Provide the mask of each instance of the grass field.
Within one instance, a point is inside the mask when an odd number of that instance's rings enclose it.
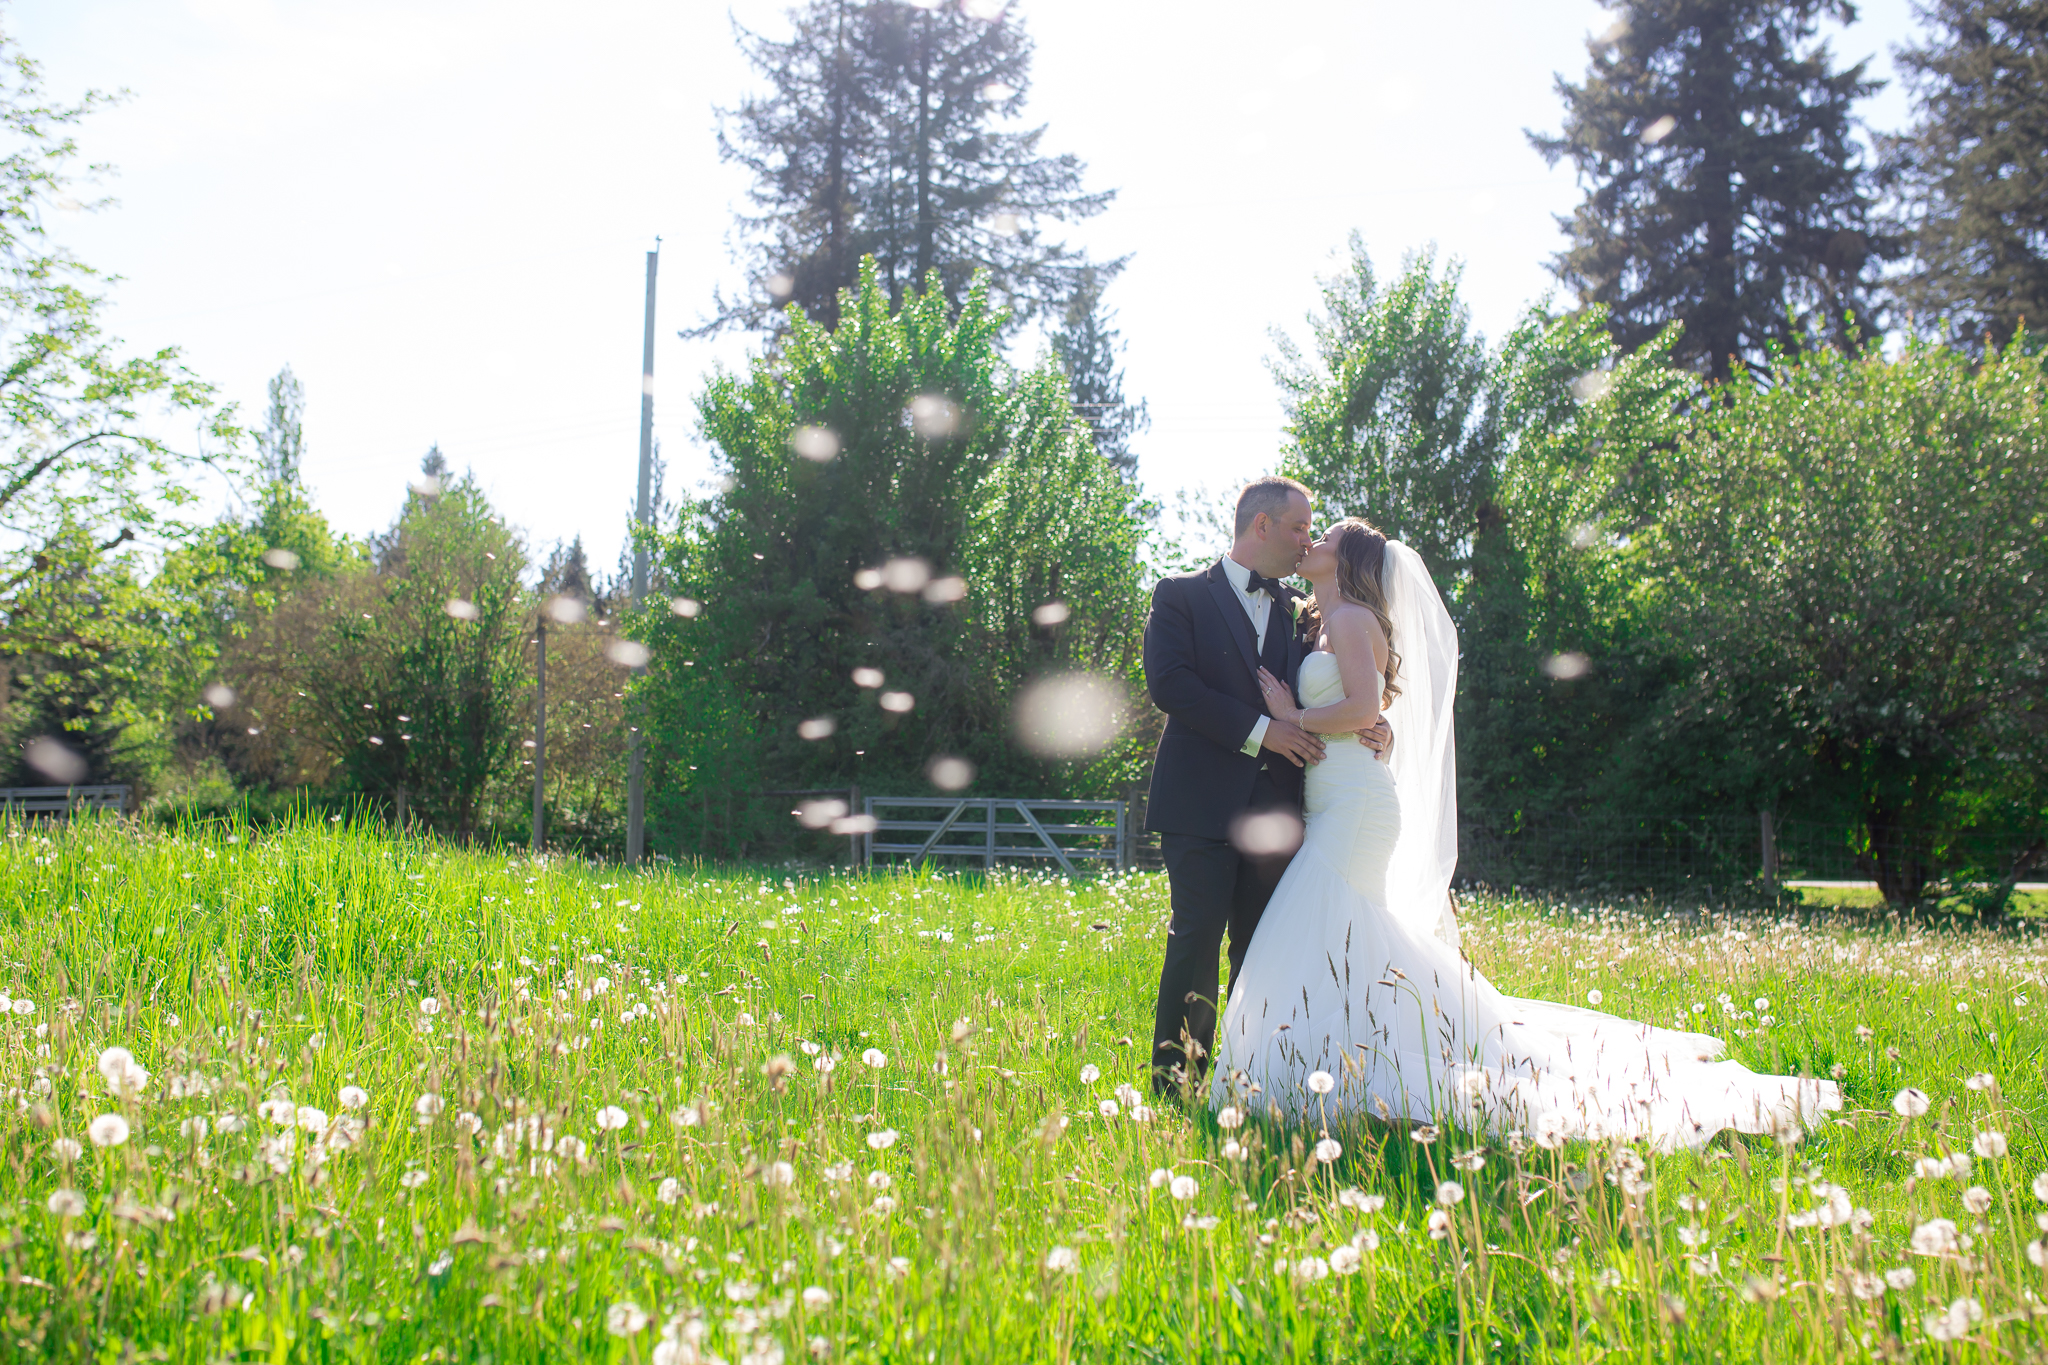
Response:
[[[1841,1076],[1849,1112],[1797,1145],[1724,1137],[1704,1154],[1660,1157],[1614,1142],[1551,1150],[1446,1131],[1431,1145],[1376,1125],[1335,1130],[1342,1153],[1320,1161],[1310,1133],[1151,1106],[1138,1093],[1165,904],[1162,879],[838,877],[670,869],[645,875],[392,840],[369,828],[320,824],[253,839],[247,831],[0,830],[0,1080],[11,1102],[0,1120],[0,1358],[111,1361],[1029,1361],[2026,1359],[2048,1354],[2043,1308],[2043,946],[2032,936],[1488,900],[1467,905],[1469,951],[1508,988],[1720,1032],[1751,1066]]]

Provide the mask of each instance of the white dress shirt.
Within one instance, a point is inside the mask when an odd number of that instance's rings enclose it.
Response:
[[[1253,661],[1255,666],[1262,656],[1268,623],[1275,605],[1271,596],[1263,591],[1253,592],[1248,589],[1252,569],[1239,563],[1226,553],[1222,561],[1225,574],[1246,611],[1254,630],[1257,653]],[[1251,756],[1259,755],[1271,718],[1261,714],[1240,751]]]

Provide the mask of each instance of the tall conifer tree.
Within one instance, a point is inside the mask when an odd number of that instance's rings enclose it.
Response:
[[[1050,337],[1051,348],[1067,372],[1074,409],[1091,427],[1096,449],[1126,477],[1136,478],[1138,456],[1131,448],[1132,438],[1150,427],[1149,413],[1143,400],[1133,403],[1124,396],[1120,333],[1113,325],[1115,316],[1102,302],[1103,285],[1096,270],[1084,269],[1077,288],[1067,303],[1061,327]]]
[[[1567,112],[1558,136],[1529,135],[1547,160],[1570,159],[1588,193],[1577,211],[1559,220],[1570,244],[1553,262],[1554,272],[1586,301],[1607,304],[1617,341],[1632,349],[1677,320],[1686,327],[1675,354],[1721,380],[1738,365],[1762,362],[1772,341],[1795,349],[1811,327],[1849,343],[1872,330],[1868,294],[1874,261],[1898,254],[1893,240],[1873,231],[1870,180],[1852,136],[1852,105],[1878,87],[1859,64],[1839,71],[1816,32],[1818,19],[1854,20],[1847,0],[1627,0],[1613,29],[1588,45],[1593,60],[1583,83],[1556,82]]]
[[[857,283],[860,258],[872,254],[896,307],[935,271],[947,298],[957,304],[977,269],[988,273],[992,299],[1010,310],[1011,326],[1063,308],[1087,268],[1107,279],[1122,261],[1089,264],[1082,253],[1047,238],[1044,225],[1090,217],[1105,208],[1114,192],[1086,192],[1079,158],[1040,153],[1045,127],[1017,127],[1028,93],[1032,43],[1014,15],[983,19],[950,0],[912,7],[897,0],[810,0],[790,12],[792,35],[782,42],[741,30],[742,49],[769,89],[723,114],[720,154],[751,172],[754,212],[740,217],[736,253],[748,276],[748,289],[736,298],[720,297],[704,330],[776,326],[782,305],[795,301],[815,322],[836,325],[839,291]]]
[[[1917,119],[1905,136],[1886,140],[1885,168],[1898,187],[1903,228],[1911,237],[1915,265],[1894,287],[1899,300],[1925,326],[1942,325],[1967,343],[2005,343],[2025,320],[2036,332],[2048,327],[2048,0],[1933,0],[1919,7],[1922,21],[1935,30],[1926,41],[1895,53],[1914,89]]]

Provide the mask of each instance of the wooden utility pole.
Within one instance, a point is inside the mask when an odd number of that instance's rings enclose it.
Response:
[[[640,440],[635,533],[641,532],[651,524],[653,392],[656,287],[659,247],[659,238],[655,249],[647,252]],[[636,866],[644,860],[644,749],[642,732],[629,705],[627,717],[629,732],[629,778],[626,861]],[[636,533],[631,591],[636,615],[644,601],[648,589],[649,567],[646,545]],[[644,673],[644,666],[634,668],[636,675]]]
[[[540,854],[544,844],[544,799],[546,700],[546,630],[544,620],[539,623],[536,635],[537,657],[537,674],[536,714],[534,734],[534,777],[531,845],[534,855]]]

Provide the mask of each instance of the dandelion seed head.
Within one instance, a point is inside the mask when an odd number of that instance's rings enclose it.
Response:
[[[87,1129],[88,1137],[95,1146],[104,1148],[123,1145],[131,1134],[129,1124],[123,1116],[109,1113],[99,1115],[90,1122]]]

